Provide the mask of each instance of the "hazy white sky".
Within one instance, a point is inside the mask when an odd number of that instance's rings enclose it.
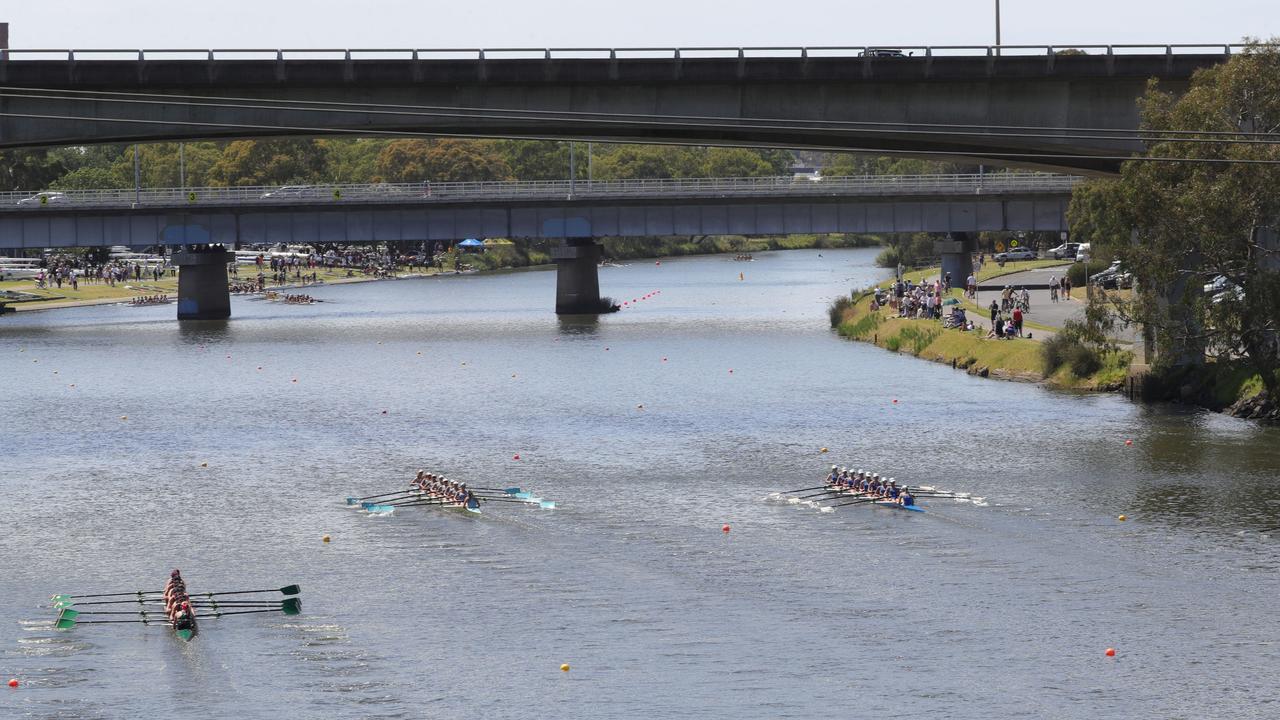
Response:
[[[9,0],[0,8],[0,21],[9,21],[13,48],[90,48],[545,47],[598,47],[746,45],[923,45],[987,44],[994,40],[993,0],[632,0],[448,0],[64,0],[55,3]],[[1004,44],[1227,43],[1247,36],[1280,37],[1280,0],[1002,0]]]

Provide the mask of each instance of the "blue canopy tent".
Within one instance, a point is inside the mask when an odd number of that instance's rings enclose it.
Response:
[[[469,238],[457,243],[457,247],[466,251],[473,251],[484,248],[484,243],[480,240],[472,238]]]

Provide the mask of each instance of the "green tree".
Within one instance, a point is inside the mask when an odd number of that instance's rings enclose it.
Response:
[[[495,150],[491,141],[476,141],[452,139],[426,140],[407,139],[391,141],[383,148],[377,159],[378,172],[387,182],[416,182],[487,181],[512,179],[512,170]]]
[[[57,190],[81,190],[104,189],[117,189],[133,187],[132,178],[126,179],[110,169],[106,168],[85,166],[67,173],[50,183],[49,188]]]
[[[280,139],[246,140],[233,141],[226,145],[220,156],[208,170],[207,183],[216,186],[255,186],[316,183],[324,181],[325,157],[324,147],[317,140],[286,138]]]
[[[1079,238],[1099,244],[1121,259],[1143,289],[1132,302],[1116,305],[1121,312],[1146,324],[1154,335],[1160,364],[1196,362],[1206,348],[1228,357],[1246,357],[1260,375],[1270,401],[1280,402],[1277,374],[1280,362],[1276,341],[1280,320],[1280,247],[1262,240],[1268,234],[1257,229],[1280,226],[1280,166],[1233,161],[1280,161],[1280,146],[1274,143],[1230,143],[1221,141],[1245,133],[1274,133],[1280,130],[1280,55],[1274,41],[1266,45],[1255,43],[1226,63],[1196,72],[1183,96],[1166,93],[1153,81],[1140,105],[1149,161],[1126,162],[1118,180],[1088,182],[1074,191],[1069,216]],[[1241,289],[1212,297],[1203,294],[1201,285],[1223,274]],[[1159,161],[1186,158],[1216,162]]]
[[[708,148],[705,153],[702,175],[709,177],[768,177],[781,175],[778,169],[758,151],[741,148]]]

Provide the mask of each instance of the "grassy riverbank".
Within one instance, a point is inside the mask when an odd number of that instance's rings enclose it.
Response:
[[[873,296],[867,292],[856,299],[840,298],[830,308],[832,326],[843,337],[872,343],[888,350],[946,364],[978,376],[1032,382],[1041,382],[1064,389],[1099,391],[1113,390],[1124,386],[1132,356],[1124,351],[1100,354],[1098,367],[1089,367],[1081,374],[1078,366],[1067,361],[1048,373],[1042,342],[1026,338],[1002,339],[988,338],[986,329],[970,331],[943,328],[939,321],[899,318],[889,307],[872,310]]]

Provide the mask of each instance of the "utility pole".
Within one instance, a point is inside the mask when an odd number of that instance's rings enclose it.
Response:
[[[179,157],[180,189],[185,190],[185,166],[184,143],[179,143]]]
[[[591,185],[593,181],[593,144],[588,141],[588,187],[590,192]]]

